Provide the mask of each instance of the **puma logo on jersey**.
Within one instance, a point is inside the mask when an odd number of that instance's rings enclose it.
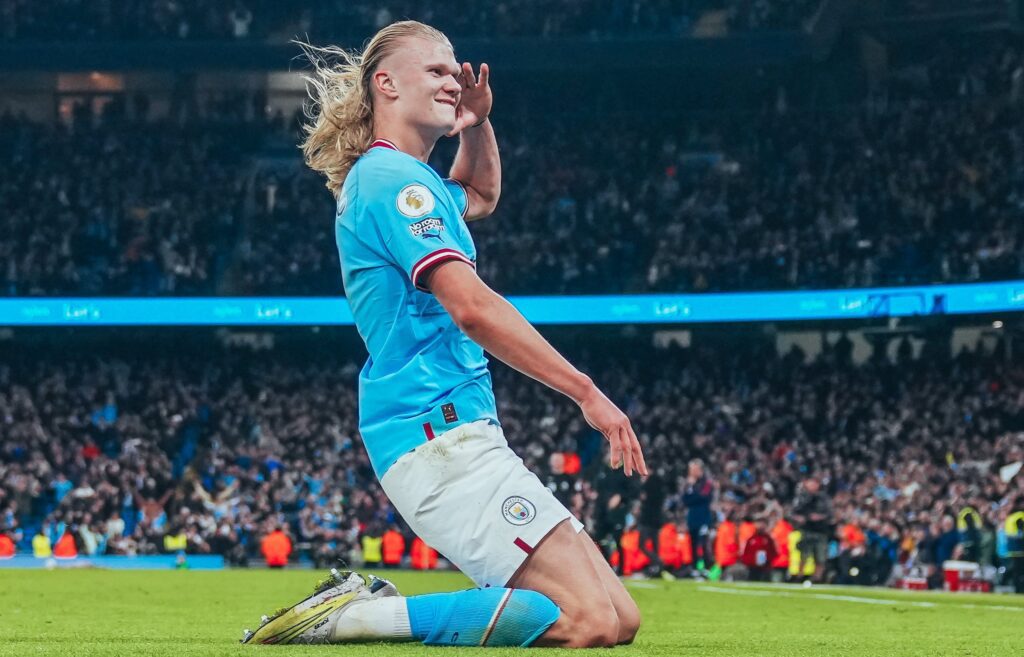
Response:
[[[414,237],[421,237],[424,239],[435,239],[439,241],[443,241],[442,232],[446,229],[441,218],[432,217],[414,223],[409,226],[410,231]]]

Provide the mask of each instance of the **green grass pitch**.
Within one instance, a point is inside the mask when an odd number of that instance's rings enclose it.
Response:
[[[769,656],[865,656],[1024,655],[1024,598],[1016,596],[933,594],[832,587],[803,588],[681,582],[631,581],[626,584],[637,599],[645,620],[635,645],[613,649],[619,655]],[[329,646],[243,646],[238,643],[243,627],[255,627],[261,614],[304,597],[320,574],[307,571],[240,570],[211,572],[117,571],[75,570],[39,571],[0,570],[0,655],[144,656],[149,657],[315,655],[400,656],[445,653],[501,655],[524,654],[520,649],[427,648],[418,644]],[[405,594],[465,588],[469,581],[455,574],[397,572],[391,577]]]

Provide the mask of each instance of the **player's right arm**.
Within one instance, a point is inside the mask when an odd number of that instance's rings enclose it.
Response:
[[[509,302],[489,288],[477,275],[472,267],[460,261],[452,260],[439,265],[425,275],[426,285],[450,315],[455,323],[467,336],[504,363],[573,399],[580,407],[588,423],[603,434],[610,443],[612,468],[622,464],[627,475],[638,472],[644,476],[648,473],[640,444],[627,416],[604,395],[588,376],[578,370],[559,354]]]

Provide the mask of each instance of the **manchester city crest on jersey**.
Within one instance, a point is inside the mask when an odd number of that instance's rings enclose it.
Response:
[[[520,526],[525,525],[532,521],[536,515],[536,507],[528,500],[519,496],[511,496],[504,501],[502,505],[502,513],[505,520],[514,525]]]
[[[426,240],[433,239],[443,242],[442,231],[446,230],[442,219],[437,217],[431,217],[416,222],[410,225],[409,229],[414,237],[420,237]]]
[[[404,187],[399,193],[396,202],[397,208],[403,215],[414,218],[422,217],[433,210],[435,206],[435,200],[433,195],[424,185],[418,184],[411,184]]]

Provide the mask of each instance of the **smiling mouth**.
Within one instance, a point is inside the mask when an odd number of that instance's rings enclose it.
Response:
[[[454,100],[443,100],[439,99],[435,102],[448,105],[454,108],[454,107],[458,106]]]

